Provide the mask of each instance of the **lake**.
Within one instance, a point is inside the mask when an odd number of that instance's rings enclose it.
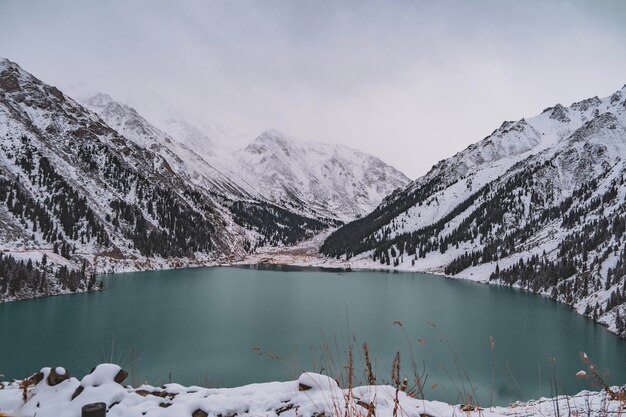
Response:
[[[498,404],[564,393],[575,393],[590,386],[588,381],[575,379],[576,372],[585,368],[578,355],[583,351],[603,370],[609,371],[605,379],[610,384],[626,384],[626,342],[565,306],[523,291],[414,273],[348,272],[290,268],[235,268],[219,267],[105,275],[106,291],[0,304],[0,371],[4,380],[24,377],[45,366],[63,366],[79,378],[99,362],[116,362],[132,371],[128,383],[147,381],[155,386],[172,381],[187,385],[234,386],[256,382],[294,379],[304,370],[328,373],[340,379],[349,346],[353,346],[356,381],[364,382],[362,343],[367,341],[378,383],[389,381],[395,351],[401,351],[401,376],[413,377],[412,362],[427,375],[423,387],[426,398],[462,403],[468,394],[479,398],[481,405]]]

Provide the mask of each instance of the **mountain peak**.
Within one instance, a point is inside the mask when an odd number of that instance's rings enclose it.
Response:
[[[97,92],[97,93],[90,97],[84,100],[85,104],[87,104],[95,106],[103,106],[108,104],[114,102],[114,101],[111,96],[105,93]]]
[[[597,95],[593,97],[589,98],[576,102],[572,103],[570,107],[574,110],[582,111],[586,111],[591,108],[599,106],[602,102]]]
[[[552,108],[552,111],[550,115],[550,119],[556,120],[563,123],[567,123],[571,121],[571,120],[567,115],[568,110],[564,106],[559,103]]]
[[[270,129],[263,132],[258,136],[249,144],[246,146],[245,150],[253,154],[261,154],[270,152],[273,153],[284,153],[289,155],[289,148],[293,142],[287,136],[275,129]]]
[[[272,128],[262,132],[257,138],[259,140],[283,141],[285,142],[292,141],[297,141],[296,139],[287,135],[276,129]]]
[[[140,119],[140,124],[147,124],[148,122],[132,107],[114,100],[109,94],[99,92],[83,100],[84,105],[96,112],[104,112],[117,113],[121,118],[121,112],[135,119]]]
[[[6,58],[2,57],[0,57],[0,72],[1,72],[8,68],[14,69],[18,70],[23,71],[20,66],[16,63]]]
[[[5,58],[0,58],[0,90],[7,92],[15,92],[21,90],[21,83],[20,81],[27,73],[20,68],[19,65]]]

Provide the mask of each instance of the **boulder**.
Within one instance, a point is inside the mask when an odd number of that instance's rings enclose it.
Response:
[[[75,389],[75,390],[71,398],[71,400],[73,400],[77,397],[83,392],[84,388],[85,387],[79,386]]]
[[[122,384],[123,381],[128,377],[129,373],[123,369],[120,369],[119,371],[114,378],[114,381],[117,383]]]
[[[54,368],[51,368],[47,379],[48,386],[55,386],[66,380],[70,378],[69,373],[62,367],[58,367]]]

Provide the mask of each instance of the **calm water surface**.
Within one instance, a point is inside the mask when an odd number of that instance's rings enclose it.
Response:
[[[394,353],[401,350],[403,374],[411,375],[410,347],[419,367],[426,366],[426,398],[458,402],[460,393],[472,391],[468,378],[482,404],[501,403],[552,395],[550,377],[557,378],[560,392],[574,393],[587,387],[587,382],[576,380],[575,373],[584,367],[578,356],[584,350],[600,367],[611,372],[606,378],[608,384],[626,384],[626,343],[566,307],[542,297],[509,288],[482,285],[420,274],[373,272],[326,272],[311,270],[267,270],[236,268],[206,268],[122,274],[105,277],[106,292],[0,304],[0,372],[6,379],[23,377],[44,366],[65,366],[72,374],[81,376],[99,362],[113,360],[133,369],[136,381],[160,384],[171,380],[180,383],[231,386],[263,381],[294,379],[301,370],[332,371],[332,363],[321,358],[333,355],[336,368],[345,363],[346,347],[368,341],[379,381],[388,380]],[[355,361],[360,368],[362,354],[355,354]]]

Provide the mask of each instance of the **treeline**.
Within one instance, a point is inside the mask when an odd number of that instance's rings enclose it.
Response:
[[[108,230],[120,230],[125,238],[132,242],[131,246],[145,256],[159,255],[165,257],[189,256],[197,252],[209,253],[213,248],[215,210],[206,197],[175,178],[151,178],[129,165],[108,145],[100,141],[88,131],[80,133],[85,140],[75,140],[72,145],[78,159],[77,166],[83,168],[88,178],[97,186],[116,195],[133,196],[129,198],[115,198],[110,203],[110,211],[96,214],[83,192],[74,187],[56,170],[51,162],[34,148],[26,137],[21,138],[20,147],[9,152],[4,149],[9,159],[14,155],[14,164],[21,169],[22,174],[13,179],[0,175],[0,200],[25,228],[32,230],[34,240],[39,232],[43,241],[54,244],[55,251],[68,259],[78,246],[87,244],[94,240],[101,248],[111,248],[113,244]]]
[[[477,241],[496,247],[502,246],[505,253],[515,250],[514,240],[502,230],[504,215],[521,217],[524,213],[526,196],[532,205],[544,205],[546,200],[550,198],[528,190],[533,186],[535,172],[545,166],[537,164],[528,170],[517,173],[507,180],[503,186],[494,190],[487,184],[458,205],[440,220],[417,231],[399,234],[392,238],[389,226],[384,227],[381,232],[370,236],[361,243],[358,251],[373,250],[372,259],[388,265],[398,263],[398,259],[404,256],[412,257],[416,260],[425,257],[429,252],[437,251],[444,253],[451,247],[456,247],[465,242],[473,243]],[[533,227],[532,224],[520,233],[522,242],[535,231],[539,224],[564,212],[571,203],[570,199],[559,206],[544,212]],[[485,253],[475,254],[467,254],[454,262],[450,268],[459,271],[477,262],[485,256],[485,260],[490,257],[492,251],[486,249]],[[327,240],[322,247],[322,251],[330,250],[329,254],[336,256],[346,253],[347,259],[360,252],[345,252],[337,246],[332,246],[336,243]],[[454,229],[447,231],[447,224],[472,207],[476,206]],[[448,273],[454,273],[451,269]]]
[[[0,252],[0,300],[32,298],[70,292],[89,291],[102,289],[102,283],[97,283],[95,274],[87,272],[85,264],[82,269],[77,270],[62,266],[55,268],[47,264],[47,256],[44,254],[41,262],[34,262],[30,259],[26,261],[22,260],[17,260],[13,257]]]
[[[454,275],[471,266],[475,266],[483,263],[492,262],[516,252],[517,248],[550,223],[560,220],[562,227],[570,228],[582,223],[581,221],[598,208],[596,201],[604,201],[605,205],[617,197],[616,188],[618,183],[614,182],[608,191],[588,203],[578,200],[576,207],[573,207],[574,197],[565,198],[559,205],[554,205],[550,199],[540,197],[535,193],[531,194],[529,212],[526,221],[516,228],[511,227],[499,234],[489,232],[502,223],[502,217],[496,219],[497,213],[519,213],[524,207],[520,204],[516,211],[506,199],[506,194],[493,196],[489,201],[493,207],[489,211],[495,213],[485,227],[479,220],[474,223],[481,230],[480,237],[483,247],[463,254],[452,261],[445,269],[446,274]],[[592,221],[585,222],[582,231],[572,233],[559,242],[559,259],[567,260],[588,252],[596,248],[601,244],[608,241],[612,235],[621,236],[624,231],[624,219],[616,215],[613,227],[604,216]],[[592,194],[582,193],[574,193],[580,196],[590,198]],[[585,184],[582,188],[587,188],[589,184]],[[459,228],[468,227],[462,224]],[[578,213],[573,217],[572,212]],[[530,185],[526,184],[525,189]]]
[[[595,180],[582,186],[574,195],[589,200],[584,204],[580,204],[563,214],[561,225],[570,229],[576,227],[576,229],[561,239],[556,250],[557,254],[556,259],[549,259],[545,256],[534,255],[501,270],[498,266],[490,279],[509,285],[518,285],[536,291],[549,291],[552,298],[572,305],[577,301],[602,290],[610,292],[606,302],[587,305],[584,314],[595,320],[602,315],[614,311],[618,335],[626,339],[626,320],[620,310],[626,302],[626,246],[624,245],[626,228],[626,203],[618,204],[615,210],[605,214],[604,206],[614,202],[619,195],[618,189],[624,185],[624,177],[612,181],[608,190],[598,196],[591,198],[591,190],[598,185]],[[449,269],[454,272],[463,259],[473,258],[474,264],[482,263],[482,251],[476,251],[469,256],[465,255],[450,264]],[[605,261],[611,256],[616,257],[615,266],[607,269],[605,278],[599,273]]]
[[[207,253],[214,249],[213,239],[215,235],[215,209],[205,196],[185,184],[175,175],[163,176],[153,172],[159,178],[150,178],[129,165],[107,146],[101,142],[97,141],[80,147],[78,153],[85,168],[97,171],[98,177],[105,181],[105,186],[110,186],[122,195],[134,194],[134,201],[115,199],[109,203],[113,214],[106,220],[112,222],[115,227],[121,229],[125,237],[133,242],[133,247],[146,257],[156,255],[167,257],[189,256],[196,252]]]
[[[328,220],[322,221],[296,214],[276,206],[269,204],[264,204],[252,202],[235,202],[231,205],[230,209],[234,216],[235,223],[255,231],[261,235],[261,240],[256,244],[259,246],[275,246],[281,244],[290,245],[312,236],[316,233],[329,227],[329,225],[337,225],[335,221]]]
[[[28,221],[33,233],[40,232],[44,241],[52,243],[59,241],[73,240],[83,244],[95,239],[98,245],[107,246],[111,243],[104,226],[89,206],[87,200],[64,179],[54,168],[48,159],[39,155],[26,138],[22,137],[22,150],[16,157],[15,164],[21,168],[29,183],[47,196],[41,201],[36,201],[24,187],[19,176],[14,181],[0,177],[0,200],[5,202],[8,210],[23,223]]]
[[[529,197],[531,205],[543,206],[554,198],[549,192],[544,195],[529,190],[535,183],[535,174],[550,163],[536,164],[529,169],[519,172],[507,179],[503,186],[493,189],[489,183],[472,194],[437,222],[412,232],[401,233],[391,238],[395,227],[395,221],[386,217],[382,225],[371,226],[377,222],[369,222],[367,217],[363,218],[365,225],[361,226],[360,219],[341,228],[330,236],[323,244],[321,252],[327,255],[337,257],[344,255],[348,258],[369,250],[373,251],[372,258],[384,264],[395,262],[390,252],[394,246],[398,257],[405,255],[423,258],[432,251],[446,252],[450,246],[457,246],[465,241],[473,243],[477,239],[489,241],[495,239],[501,227],[505,215],[524,215],[524,197]],[[476,207],[453,230],[445,231],[448,223],[476,204]],[[568,208],[561,205],[541,215],[547,218],[559,215]],[[427,187],[418,189],[418,193],[424,193],[423,200],[434,193]],[[414,200],[415,196],[410,199],[403,197],[404,203],[395,205],[403,207]],[[350,233],[351,229],[359,229],[358,233]],[[570,199],[565,205],[572,204]],[[357,244],[354,239],[360,239]]]
[[[399,215],[407,211],[415,205],[421,206],[428,197],[445,188],[442,183],[442,178],[436,177],[418,188],[406,189],[394,196],[391,201],[385,201],[371,213],[339,228],[328,237],[320,248],[320,252],[328,256],[337,257],[346,254],[348,258],[374,248],[380,243],[388,240],[389,231],[382,230]]]

